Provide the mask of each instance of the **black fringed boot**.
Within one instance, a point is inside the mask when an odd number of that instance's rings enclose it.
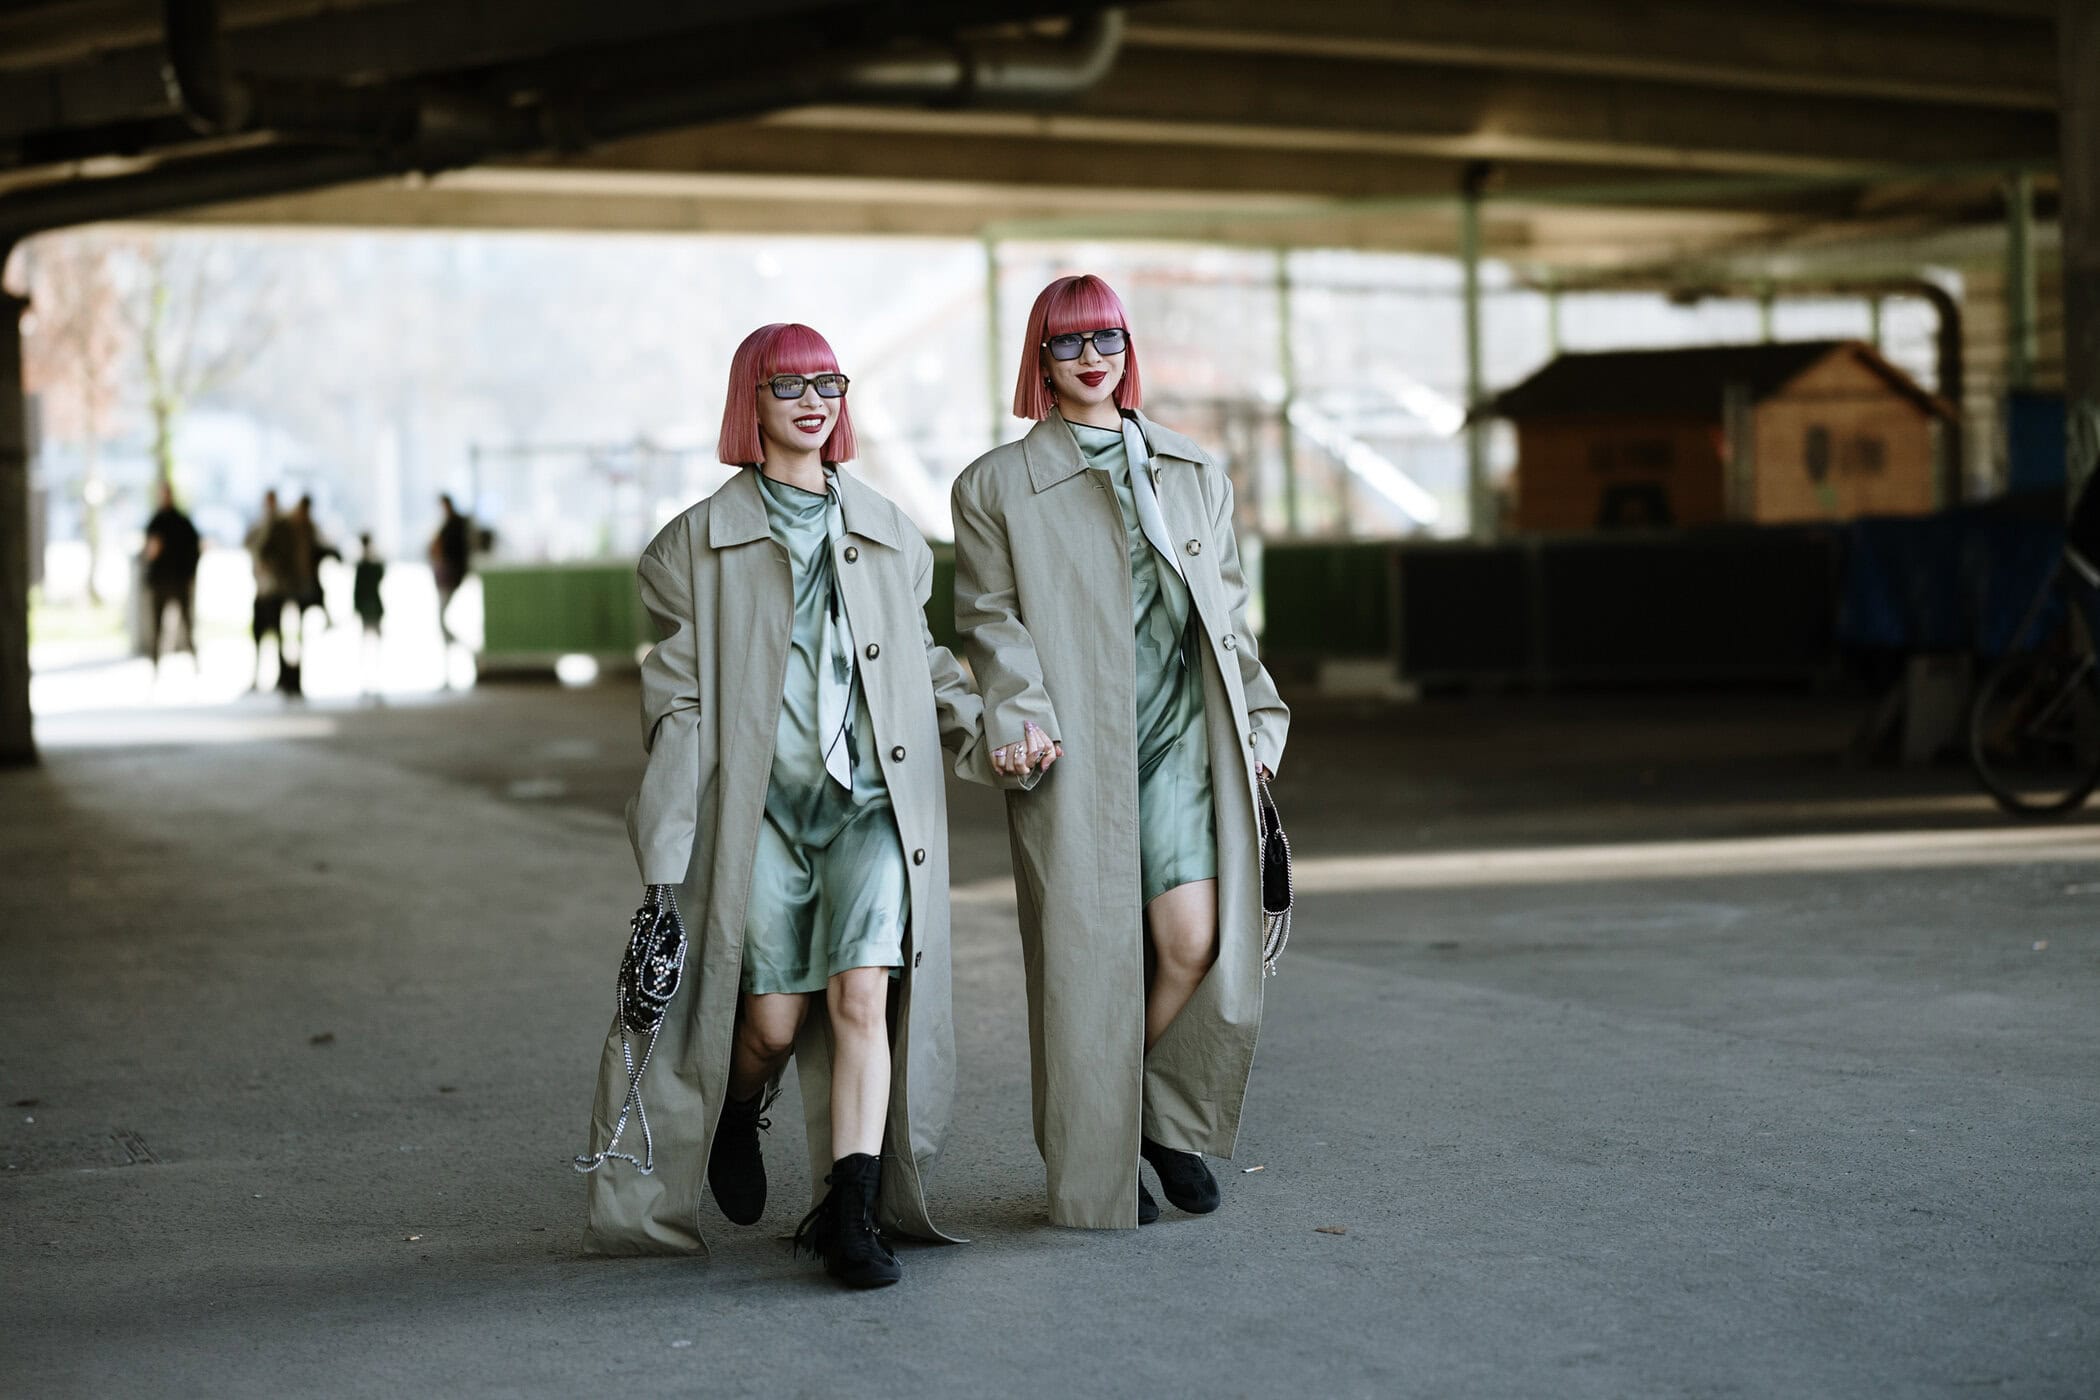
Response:
[[[771,1125],[763,1113],[768,1101],[763,1090],[746,1101],[726,1101],[718,1122],[708,1161],[708,1185],[724,1216],[737,1225],[751,1225],[761,1218],[766,1203],[767,1185],[759,1134]]]
[[[1217,1183],[1200,1155],[1166,1148],[1148,1138],[1142,1138],[1140,1155],[1155,1168],[1167,1200],[1181,1210],[1194,1214],[1208,1213],[1217,1209],[1221,1198]]]
[[[826,1180],[830,1190],[822,1202],[803,1219],[792,1244],[798,1254],[803,1248],[823,1260],[827,1273],[847,1287],[867,1289],[891,1285],[901,1280],[901,1264],[875,1228],[873,1213],[880,1183],[881,1163],[878,1156],[856,1152],[838,1160]]]

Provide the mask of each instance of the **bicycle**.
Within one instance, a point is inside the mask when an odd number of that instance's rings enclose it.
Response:
[[[1969,714],[1969,757],[1980,782],[2004,811],[2020,818],[2062,816],[2077,810],[2100,784],[2100,658],[2095,649],[2100,632],[2100,498],[2100,474],[2084,487],[2057,564],[2039,589],[2012,635],[2006,654],[1980,685]],[[2031,630],[2038,632],[2034,645],[2022,648]]]

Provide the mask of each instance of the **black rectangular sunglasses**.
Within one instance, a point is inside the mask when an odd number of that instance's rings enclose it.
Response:
[[[1096,351],[1104,357],[1121,353],[1128,348],[1128,332],[1122,327],[1110,327],[1083,333],[1054,334],[1042,343],[1054,360],[1063,361],[1078,359],[1084,352],[1084,345],[1089,340],[1093,341]]]
[[[780,374],[771,376],[768,382],[770,390],[775,397],[784,400],[793,400],[801,397],[806,387],[814,387],[820,398],[833,399],[844,397],[851,381],[843,373],[829,372],[808,376],[797,374]]]

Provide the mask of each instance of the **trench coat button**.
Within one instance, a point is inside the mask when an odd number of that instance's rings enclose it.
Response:
[[[1247,737],[1247,741],[1250,747],[1255,747],[1257,742],[1256,735],[1250,733]]]
[[[880,647],[878,643],[869,643],[865,649],[865,654],[868,659],[875,659],[879,657],[880,653]]]
[[[912,859],[915,865],[923,865],[926,858],[926,852],[924,848],[919,848],[914,850]]]
[[[859,552],[856,546],[848,546],[844,551],[844,557],[847,563],[856,562],[859,556]]]
[[[891,756],[894,761],[903,761],[906,756],[906,750],[904,746],[898,745],[891,750]]]
[[[1232,634],[1227,634],[1223,639],[1222,644],[1224,649],[1231,651],[1236,650],[1236,637]]]
[[[1200,542],[1194,539],[1190,539],[1186,544],[1186,552],[1191,556],[1195,556],[1200,555],[1201,549]]]

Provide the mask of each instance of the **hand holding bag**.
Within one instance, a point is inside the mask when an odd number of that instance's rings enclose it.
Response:
[[[1263,969],[1265,975],[1273,975],[1290,936],[1294,898],[1289,840],[1283,829],[1271,790],[1269,777],[1258,773],[1260,839],[1261,897],[1264,927]]]
[[[629,1162],[643,1175],[653,1174],[653,1138],[638,1090],[665,1014],[681,983],[688,939],[671,885],[650,886],[643,904],[630,920],[630,939],[617,976],[617,1010],[628,1085],[620,1116],[605,1147],[597,1153],[574,1157],[575,1170],[587,1173],[613,1159]],[[615,1151],[631,1114],[640,1121],[644,1143],[643,1158]],[[637,1063],[629,1036],[648,1036],[648,1045]]]

